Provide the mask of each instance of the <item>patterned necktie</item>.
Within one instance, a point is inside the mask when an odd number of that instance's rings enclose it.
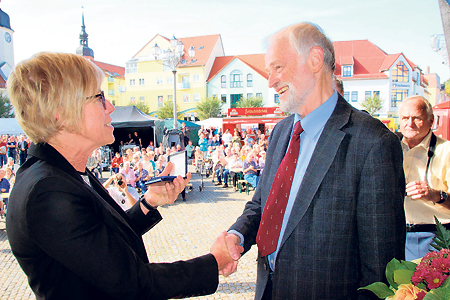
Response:
[[[300,135],[303,130],[299,120],[295,126],[293,135],[290,142],[288,150],[283,159],[277,171],[265,206],[262,214],[261,221],[257,235],[256,242],[261,256],[263,257],[273,253],[276,249],[278,241],[285,210],[288,200],[298,158],[300,147]]]

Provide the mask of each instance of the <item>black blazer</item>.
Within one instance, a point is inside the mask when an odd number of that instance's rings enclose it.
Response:
[[[402,151],[398,138],[379,121],[349,105],[343,98],[339,97],[336,107],[324,128],[307,168],[290,215],[277,257],[273,280],[273,300],[296,299],[357,299],[358,288],[377,281],[385,281],[385,266],[393,258],[404,259],[405,229],[405,218],[403,204],[405,181],[402,164]],[[265,205],[274,177],[288,146],[294,118],[293,114],[277,124],[271,135],[264,172],[252,200],[246,204],[244,212],[230,229],[236,230],[244,235],[244,247],[246,251],[254,244],[261,217],[261,210]],[[259,257],[255,299],[261,299],[269,274],[267,257]]]
[[[85,183],[79,174],[66,159],[48,144],[31,145],[27,162],[19,169],[9,202],[7,224],[7,233],[13,254],[28,277],[30,286],[38,299],[96,299],[162,299],[209,294],[215,292],[218,284],[218,268],[215,258],[210,254],[194,259],[172,263],[149,263],[141,236],[163,219],[157,210],[144,215],[140,209],[139,202],[126,212],[120,208],[91,172],[87,171],[92,187]]]

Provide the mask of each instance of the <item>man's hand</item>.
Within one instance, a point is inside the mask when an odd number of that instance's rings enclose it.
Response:
[[[435,203],[439,201],[440,199],[440,191],[438,190],[433,189],[429,187],[427,182],[425,181],[412,181],[406,185],[406,190],[407,196],[408,196],[415,200],[418,199],[426,200],[427,201],[431,201]]]
[[[220,235],[213,244],[211,248],[211,252],[214,256],[218,264],[219,274],[221,275],[228,276],[236,271],[239,257],[240,259],[240,253],[243,252],[243,247],[235,244],[235,241],[231,234],[227,234],[224,230]],[[235,236],[239,240],[238,236],[232,235]]]
[[[148,186],[148,189],[144,196],[146,200],[150,205],[155,207],[167,204],[172,204],[177,198],[180,193],[184,190],[186,186],[189,182],[191,178],[191,174],[187,173],[186,179],[184,179],[180,176],[179,176],[171,182],[161,182],[152,184]],[[168,176],[173,166],[172,162],[169,161],[163,172],[159,176]],[[145,214],[149,211],[141,204],[141,208]]]

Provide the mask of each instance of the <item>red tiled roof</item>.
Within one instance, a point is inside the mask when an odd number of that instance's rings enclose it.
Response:
[[[341,66],[352,64],[353,66],[353,77],[346,77],[346,79],[378,78],[388,78],[388,76],[382,72],[389,70],[397,59],[401,56],[403,56],[412,69],[418,68],[418,66],[408,59],[403,53],[393,54],[388,54],[384,51],[369,41],[367,40],[355,40],[351,41],[342,41],[334,42],[336,61],[336,68],[335,75],[341,78]],[[353,58],[353,63],[349,60]]]
[[[6,88],[6,83],[4,79],[0,76],[0,88]]]
[[[120,78],[125,78],[125,68],[123,67],[118,66],[105,63],[97,61],[94,60],[93,63],[95,64],[101,69],[108,75]]]
[[[232,61],[235,59],[239,59],[254,70],[259,74],[268,80],[268,74],[265,70],[265,54],[251,54],[249,55],[226,56],[220,57],[216,57],[215,61],[209,75],[207,82],[208,82],[218,74],[224,68]]]

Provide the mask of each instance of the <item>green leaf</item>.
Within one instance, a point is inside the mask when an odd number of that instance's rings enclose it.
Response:
[[[395,293],[384,283],[380,282],[376,282],[364,287],[362,287],[357,290],[364,290],[362,289],[368,290],[372,292],[377,296],[382,299],[387,298],[385,297],[393,296]]]
[[[402,267],[401,262],[394,258],[387,264],[386,269],[386,277],[388,281],[388,282],[392,287],[396,289],[398,288],[398,284],[395,283],[394,276],[394,272]]]
[[[405,269],[401,269],[399,270],[395,270],[394,273],[394,280],[398,285],[403,284],[410,284],[411,282],[411,278],[414,272],[415,271]]]
[[[450,249],[450,231],[445,228],[437,218],[438,217],[434,216],[436,224],[437,229],[435,238],[433,238],[433,242],[436,244],[431,244],[432,247],[439,251],[443,249]]]
[[[407,268],[406,269],[410,270],[414,272],[417,266],[417,264],[413,262],[407,261],[403,261],[402,259],[401,264],[403,265]]]

